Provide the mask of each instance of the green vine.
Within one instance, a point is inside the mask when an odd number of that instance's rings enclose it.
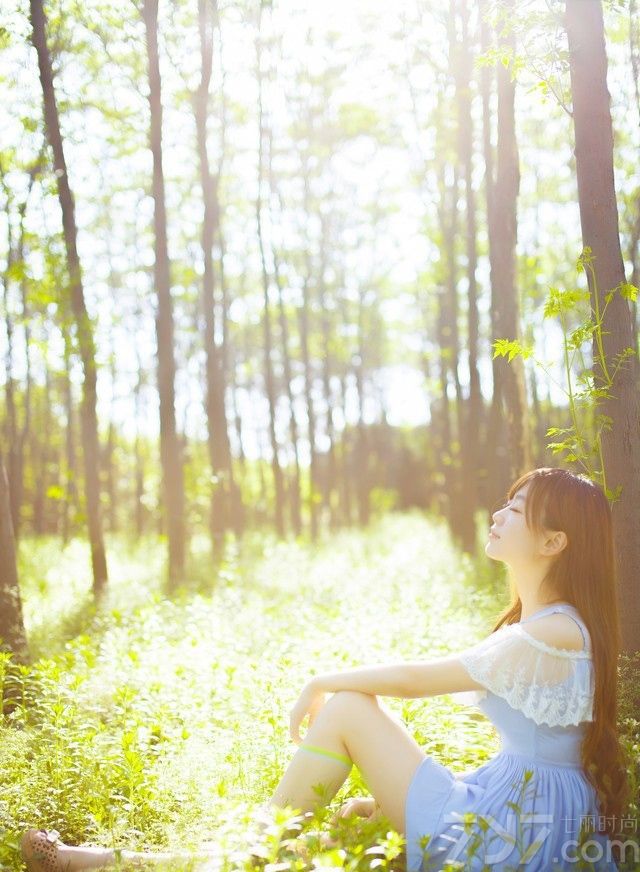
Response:
[[[525,345],[517,340],[499,339],[493,343],[494,357],[507,356],[510,363],[516,356],[533,359],[534,363],[545,371],[550,379],[567,397],[571,425],[565,428],[549,427],[546,432],[547,437],[561,437],[546,444],[554,454],[563,453],[566,461],[578,464],[591,479],[601,484],[610,502],[616,502],[623,488],[619,484],[614,491],[607,488],[602,449],[602,433],[611,429],[612,419],[599,410],[602,401],[613,396],[611,391],[618,373],[628,360],[637,353],[632,347],[626,348],[611,361],[606,360],[603,341],[603,323],[608,306],[616,293],[631,301],[636,300],[638,289],[625,281],[605,295],[605,304],[601,311],[592,250],[586,246],[577,261],[577,269],[584,272],[594,290],[594,304],[575,329],[571,330],[568,322],[570,313],[580,313],[585,303],[591,300],[590,290],[550,288],[543,313],[545,319],[555,318],[559,321],[563,338],[563,359],[566,384],[559,383],[550,372],[549,366],[534,355],[532,345]],[[593,349],[594,364],[591,369],[585,364],[583,348],[588,341]],[[577,357],[581,365],[578,374],[573,373]]]

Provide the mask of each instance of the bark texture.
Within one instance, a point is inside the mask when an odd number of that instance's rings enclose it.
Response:
[[[605,296],[626,281],[621,251],[613,165],[613,134],[607,78],[607,63],[601,0],[566,0],[566,26],[568,35],[575,135],[575,153],[583,244],[592,251],[595,280],[589,276],[592,310],[602,313],[605,307]],[[611,418],[611,428],[603,433],[602,446],[607,489],[613,492],[621,486],[621,496],[613,505],[614,532],[618,566],[620,608],[624,650],[630,653],[640,650],[640,604],[638,574],[640,563],[640,526],[637,521],[640,502],[640,403],[638,359],[636,355],[626,361],[617,372],[609,397],[602,400],[599,411]],[[633,337],[632,322],[628,301],[619,293],[615,293],[606,309],[603,326],[603,350],[610,372],[626,347],[632,347]],[[601,385],[602,371],[594,367],[596,383]]]

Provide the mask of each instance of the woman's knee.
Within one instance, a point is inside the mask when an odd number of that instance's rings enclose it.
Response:
[[[347,710],[352,711],[356,709],[366,709],[373,706],[378,707],[378,701],[376,696],[356,691],[343,691],[336,691],[326,703],[326,706],[331,706],[331,710]]]

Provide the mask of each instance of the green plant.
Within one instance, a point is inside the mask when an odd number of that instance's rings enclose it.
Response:
[[[535,364],[544,370],[550,379],[567,396],[570,425],[564,428],[550,427],[545,435],[560,438],[547,444],[554,454],[561,453],[567,461],[579,464],[590,478],[602,485],[610,501],[614,501],[620,496],[621,486],[613,490],[607,488],[601,441],[602,433],[611,429],[612,419],[599,409],[604,400],[612,397],[611,391],[619,371],[636,352],[631,346],[625,349],[611,361],[606,360],[603,341],[603,324],[607,309],[616,292],[627,300],[636,300],[637,288],[629,283],[622,283],[606,294],[604,308],[600,311],[596,276],[593,264],[594,258],[590,248],[585,247],[577,262],[577,268],[584,271],[594,289],[595,309],[588,306],[591,296],[589,290],[551,288],[544,306],[544,319],[557,318],[563,336],[563,362],[566,384],[559,383],[546,364],[534,355],[533,347],[524,345],[517,340],[499,339],[493,343],[494,357],[507,356],[510,361],[519,356],[525,359],[531,358]],[[584,347],[588,342],[593,348],[593,366],[585,364]],[[571,328],[569,322],[571,315],[578,318],[578,326]],[[573,374],[577,359],[580,365],[578,375]]]

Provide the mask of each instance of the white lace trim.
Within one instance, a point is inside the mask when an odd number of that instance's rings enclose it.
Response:
[[[548,644],[530,635],[521,625],[516,623],[511,625],[515,631],[521,634],[529,643],[543,651],[556,656],[591,660],[591,653],[585,648],[581,650],[559,648]]]
[[[475,705],[490,692],[504,699],[512,706],[539,724],[554,726],[567,726],[593,720],[593,702],[594,684],[593,663],[589,652],[555,648],[534,638],[517,623],[503,626],[479,643],[459,654],[458,659],[473,679],[485,687],[486,691],[474,691],[457,694],[461,702]]]

